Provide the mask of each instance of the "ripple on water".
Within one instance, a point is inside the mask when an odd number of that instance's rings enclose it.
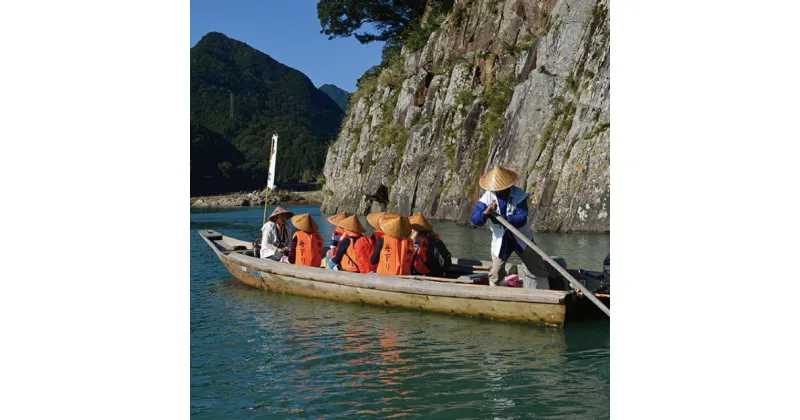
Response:
[[[587,324],[561,330],[319,300],[255,290],[235,282],[194,230],[212,228],[238,238],[257,237],[263,209],[192,213],[191,258],[191,414],[200,418],[299,418],[427,417],[438,418],[529,418],[533,416],[592,419],[609,417],[609,360],[608,322]],[[581,242],[574,238],[540,237],[565,256],[603,242],[594,236]],[[321,221],[317,207],[294,208],[294,212],[308,212]],[[461,236],[489,234],[479,229],[465,229]],[[607,249],[595,252],[604,257]],[[443,226],[446,233],[456,228]]]

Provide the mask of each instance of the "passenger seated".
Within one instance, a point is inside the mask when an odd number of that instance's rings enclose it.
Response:
[[[278,205],[268,219],[269,221],[262,226],[262,236],[260,250],[260,259],[271,259],[275,261],[280,261],[288,252],[288,246],[291,235],[291,228],[284,222],[295,215],[291,212],[286,210]]]
[[[335,226],[331,239],[331,243],[330,248],[332,251],[330,256],[335,255],[338,249],[338,244],[341,240],[345,230],[338,226],[338,222],[347,217],[348,217],[347,212],[342,212],[335,215],[328,217],[327,221]]]
[[[395,215],[399,217],[399,214],[393,213],[377,212],[379,213],[371,213],[366,216],[368,222],[374,229],[371,235],[371,238],[373,247],[370,251],[370,256],[375,252],[375,248],[380,240],[384,236],[384,232],[380,229],[380,218],[389,215]],[[377,270],[377,264],[370,264],[370,272],[374,274]]]
[[[318,232],[319,226],[308,213],[295,216],[291,218],[291,223],[299,230],[293,235],[289,250],[288,259],[289,263],[303,266],[320,267],[324,246],[324,240],[321,234]]]
[[[412,240],[408,237],[411,233],[411,226],[407,217],[394,214],[389,214],[380,218],[379,226],[384,233],[383,237],[379,240],[370,259],[370,263],[377,266],[377,274],[399,275],[409,275],[411,271],[411,266],[414,253],[414,245]]]
[[[432,226],[420,212],[409,219],[412,230],[411,238],[414,242],[414,251],[413,261],[411,269],[413,274],[418,274],[427,275],[435,277],[445,277],[445,270],[451,266],[451,255],[439,235],[434,232]]]
[[[368,222],[374,229],[372,233],[371,238],[376,245],[378,241],[383,237],[384,233],[381,229],[379,224],[380,218],[389,213],[377,212],[379,213],[371,213],[366,216]]]
[[[338,251],[329,263],[329,268],[337,270],[352,272],[368,273],[370,270],[369,253],[372,248],[371,239],[363,234],[366,230],[355,215],[343,219],[338,222],[338,226],[345,230],[338,245]]]

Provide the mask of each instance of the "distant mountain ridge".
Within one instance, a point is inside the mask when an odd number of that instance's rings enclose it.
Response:
[[[324,84],[318,88],[325,93],[339,105],[342,110],[346,112],[348,108],[348,104],[350,93],[334,85],[330,84]]]
[[[279,135],[278,163],[276,169],[276,181],[281,182],[301,182],[316,179],[322,172],[328,143],[336,136],[344,114],[339,105],[325,93],[317,88],[305,74],[285,65],[244,43],[217,32],[209,32],[191,50],[191,106],[191,195],[198,195],[263,188],[266,181],[271,137],[274,132]]]

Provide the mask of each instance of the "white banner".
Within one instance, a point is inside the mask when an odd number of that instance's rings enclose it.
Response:
[[[278,138],[277,134],[273,134],[272,139],[272,143],[270,159],[270,164],[268,178],[267,183],[267,187],[271,190],[275,190],[275,170],[276,164],[277,148]]]

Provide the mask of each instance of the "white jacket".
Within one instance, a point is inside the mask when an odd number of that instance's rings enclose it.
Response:
[[[503,237],[506,230],[504,226],[487,220],[492,234],[491,252],[494,257],[499,257]],[[528,195],[524,190],[514,185],[511,189],[506,209],[506,214],[502,215],[505,219],[509,215],[513,214],[518,205],[522,202],[527,199]],[[498,202],[495,192],[486,191],[479,201],[487,205]],[[529,213],[526,224],[517,229],[528,238],[532,240],[532,232],[530,228],[531,218]],[[522,250],[528,246],[522,240],[514,235]],[[512,251],[508,250],[507,254]],[[500,210],[498,207],[498,215]]]
[[[288,223],[284,223],[283,228],[286,234],[285,237],[285,243],[281,244],[279,241],[278,228],[274,222],[269,221],[261,227],[262,234],[260,258],[264,259],[275,254],[279,246],[288,248],[292,238],[292,229]]]

